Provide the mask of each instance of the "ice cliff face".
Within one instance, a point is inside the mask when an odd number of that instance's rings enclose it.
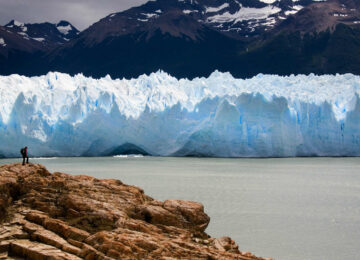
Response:
[[[153,155],[173,155],[180,156],[189,155],[235,157],[304,156],[341,156],[360,155],[360,104],[359,100],[360,84],[360,77],[349,74],[332,76],[303,75],[284,77],[269,75],[261,75],[247,80],[235,79],[228,73],[215,72],[208,78],[197,78],[191,81],[184,79],[178,80],[163,72],[159,72],[129,80],[114,80],[109,77],[98,79],[87,78],[82,75],[71,76],[59,73],[50,73],[45,76],[29,78],[17,75],[0,78],[0,154],[7,156],[18,156],[20,148],[25,145],[30,146],[31,156],[60,156],[105,155],[117,151],[125,144],[131,144]]]

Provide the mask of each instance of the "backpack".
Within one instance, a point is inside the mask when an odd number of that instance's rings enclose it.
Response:
[[[25,151],[23,147],[20,151],[21,155],[24,155],[25,153]]]

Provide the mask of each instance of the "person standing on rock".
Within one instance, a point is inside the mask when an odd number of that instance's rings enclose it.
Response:
[[[20,150],[23,160],[22,166],[23,165],[25,165],[25,158],[26,160],[27,165],[29,162],[28,151],[27,153],[28,147],[25,147],[21,149],[21,152]]]

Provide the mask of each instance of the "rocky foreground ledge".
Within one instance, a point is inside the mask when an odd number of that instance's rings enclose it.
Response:
[[[140,188],[126,185],[118,180],[101,180],[86,176],[74,176],[62,173],[49,173],[43,165],[33,164],[23,166],[19,164],[0,166],[0,259],[185,259],[260,259],[249,253],[240,252],[234,241],[227,237],[215,239],[208,236],[204,231],[209,223],[210,219],[204,212],[203,206],[199,203],[186,201],[170,200],[163,202],[157,201],[146,195]]]

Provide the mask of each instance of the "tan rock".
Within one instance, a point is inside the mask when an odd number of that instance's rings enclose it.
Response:
[[[81,258],[71,254],[66,253],[54,247],[48,245],[30,241],[28,240],[18,240],[11,242],[9,252],[12,254],[23,257],[27,259],[34,259],[38,260],[47,259],[52,259],[57,260],[59,259],[80,260]]]
[[[30,259],[167,259],[261,259],[247,253],[241,253],[234,241],[227,237],[215,239],[208,236],[204,231],[209,223],[210,219],[205,213],[202,204],[194,202],[177,200],[157,201],[144,194],[142,189],[132,186],[128,186],[117,180],[101,180],[87,176],[74,176],[62,173],[50,174],[43,166],[34,164],[23,166],[18,164],[0,166],[0,220],[4,222],[0,227],[0,258],[20,257]]]
[[[221,251],[228,252],[236,253],[240,253],[239,249],[238,251],[238,246],[231,238],[227,237],[220,237],[222,238],[215,239],[213,242],[214,247]]]
[[[189,228],[193,228],[199,231],[204,231],[209,224],[210,218],[205,214],[203,205],[200,203],[188,201],[174,200],[168,200],[164,202],[164,208],[176,214],[181,216],[184,220],[186,224],[183,226],[187,226]]]

